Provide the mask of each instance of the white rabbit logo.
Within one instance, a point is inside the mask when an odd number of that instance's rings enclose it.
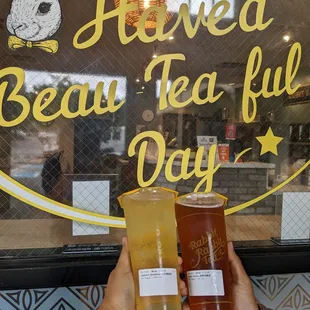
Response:
[[[12,0],[11,9],[6,21],[7,29],[11,35],[8,40],[8,47],[14,50],[22,47],[35,48],[39,48],[47,52],[54,53],[58,52],[58,40],[49,40],[57,31],[61,24],[61,8],[58,0]]]

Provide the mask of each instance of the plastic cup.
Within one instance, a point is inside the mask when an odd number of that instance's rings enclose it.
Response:
[[[213,192],[208,193],[193,193],[177,198],[175,206],[179,238],[181,246],[184,269],[189,290],[189,302],[191,310],[229,310],[233,309],[230,272],[228,259],[226,231],[224,213],[224,209],[227,199]]]
[[[181,298],[179,292],[179,281],[178,266],[177,237],[175,221],[175,217],[174,200],[177,194],[167,189],[154,187],[156,188],[145,188],[126,193],[119,198],[119,202],[124,210],[126,221],[129,249],[135,285],[136,299],[136,309],[141,309],[170,310],[181,309]]]

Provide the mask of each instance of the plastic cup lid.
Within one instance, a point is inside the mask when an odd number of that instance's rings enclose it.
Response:
[[[123,201],[124,197],[129,196],[131,196],[139,193],[139,192],[155,190],[153,191],[163,191],[168,192],[173,194],[175,198],[178,196],[178,192],[167,188],[161,187],[147,187],[145,188],[140,188],[124,193],[117,198],[119,203],[122,209],[123,207]]]
[[[176,198],[176,201],[181,203],[182,204],[192,206],[192,207],[199,206],[200,203],[196,203],[201,201],[201,205],[221,205],[226,206],[228,199],[228,198],[224,196],[213,191],[207,193],[205,192],[194,192],[187,194],[181,196]]]

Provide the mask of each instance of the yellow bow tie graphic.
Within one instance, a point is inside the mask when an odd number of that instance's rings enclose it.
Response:
[[[58,41],[54,40],[39,41],[37,42],[25,41],[15,36],[10,36],[8,39],[8,44],[9,48],[15,50],[19,48],[25,47],[32,48],[38,48],[50,53],[56,53],[58,50]]]

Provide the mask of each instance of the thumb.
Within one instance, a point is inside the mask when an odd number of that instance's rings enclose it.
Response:
[[[116,266],[116,270],[121,271],[127,273],[125,272],[131,271],[131,267],[129,251],[128,244],[128,240],[125,236],[122,240],[122,245],[123,245],[122,249],[118,262]]]
[[[236,284],[245,284],[246,281],[246,284],[249,280],[249,279],[245,271],[240,259],[236,254],[234,250],[232,242],[229,242],[228,245],[228,257],[230,265],[231,272],[233,281]]]

